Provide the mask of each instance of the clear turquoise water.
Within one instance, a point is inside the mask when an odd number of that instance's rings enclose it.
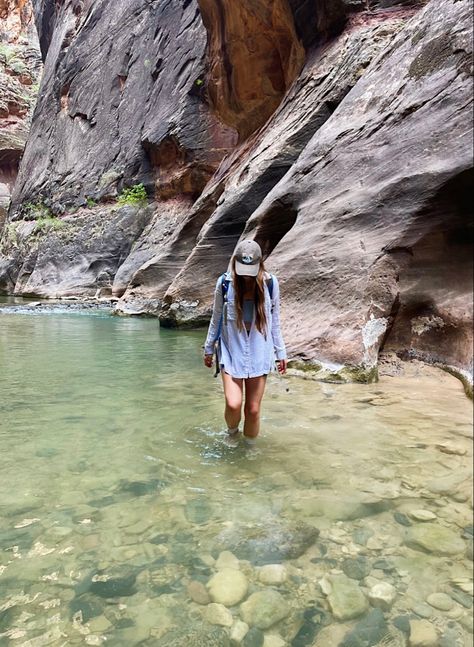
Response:
[[[0,311],[0,645],[74,645],[78,644],[145,645],[227,645],[231,627],[210,624],[207,607],[192,600],[187,588],[192,581],[205,585],[220,566],[214,562],[225,548],[237,555],[252,592],[272,588],[279,591],[287,607],[287,616],[265,631],[267,643],[277,633],[287,645],[329,647],[354,628],[360,618],[338,620],[319,582],[345,569],[344,560],[364,558],[369,565],[367,580],[354,580],[365,597],[378,578],[392,584],[398,593],[391,609],[385,612],[385,640],[404,639],[392,622],[399,614],[419,618],[424,604],[439,635],[452,635],[453,645],[470,644],[469,603],[471,520],[472,408],[457,380],[435,370],[402,378],[384,378],[379,384],[336,386],[271,375],[264,403],[261,435],[257,452],[225,446],[222,416],[222,385],[201,362],[204,331],[186,333],[160,329],[155,319],[117,318],[107,312],[62,312],[59,307],[53,313]],[[448,530],[462,547],[448,556],[414,547],[405,534],[419,524],[409,515],[418,508],[433,512],[434,523]],[[259,580],[262,565],[273,562],[285,565],[287,577],[282,584],[266,585]],[[452,609],[444,612],[427,605],[426,598],[437,591],[454,596]],[[242,612],[238,604],[229,609],[235,622]]]

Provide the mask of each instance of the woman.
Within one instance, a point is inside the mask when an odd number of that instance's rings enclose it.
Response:
[[[279,285],[275,276],[267,273],[264,267],[261,248],[254,240],[243,240],[237,247],[231,261],[231,272],[219,277],[216,284],[213,311],[204,348],[204,362],[207,367],[212,367],[214,349],[217,341],[217,370],[221,369],[225,396],[225,417],[229,444],[235,444],[238,438],[244,387],[245,383],[245,418],[243,432],[246,444],[253,445],[259,432],[260,420],[260,407],[265,388],[268,373],[273,370],[276,358],[279,374],[286,373],[287,359],[285,347],[280,330],[279,311]]]

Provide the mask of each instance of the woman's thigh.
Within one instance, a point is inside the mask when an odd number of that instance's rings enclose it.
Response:
[[[257,377],[245,379],[245,405],[247,409],[259,409],[261,401],[263,397],[266,385],[267,375],[263,375]]]
[[[243,378],[234,378],[223,370],[221,372],[223,383],[226,402],[231,408],[240,408],[242,404],[243,394]]]

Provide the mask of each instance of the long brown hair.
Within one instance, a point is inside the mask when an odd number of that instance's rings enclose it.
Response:
[[[266,337],[267,321],[265,310],[265,269],[263,261],[261,259],[258,273],[255,279],[255,290],[254,294],[255,314],[255,324],[258,331]],[[244,330],[243,313],[243,304],[245,288],[245,277],[241,275],[236,274],[235,269],[235,257],[233,257],[231,267],[235,299],[235,305],[237,317],[237,326],[240,331]]]

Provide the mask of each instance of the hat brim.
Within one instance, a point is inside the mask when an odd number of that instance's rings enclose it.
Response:
[[[249,276],[253,276],[253,277],[257,276],[259,269],[260,263],[252,264],[245,264],[240,262],[236,259],[235,266],[235,271],[237,275]]]

